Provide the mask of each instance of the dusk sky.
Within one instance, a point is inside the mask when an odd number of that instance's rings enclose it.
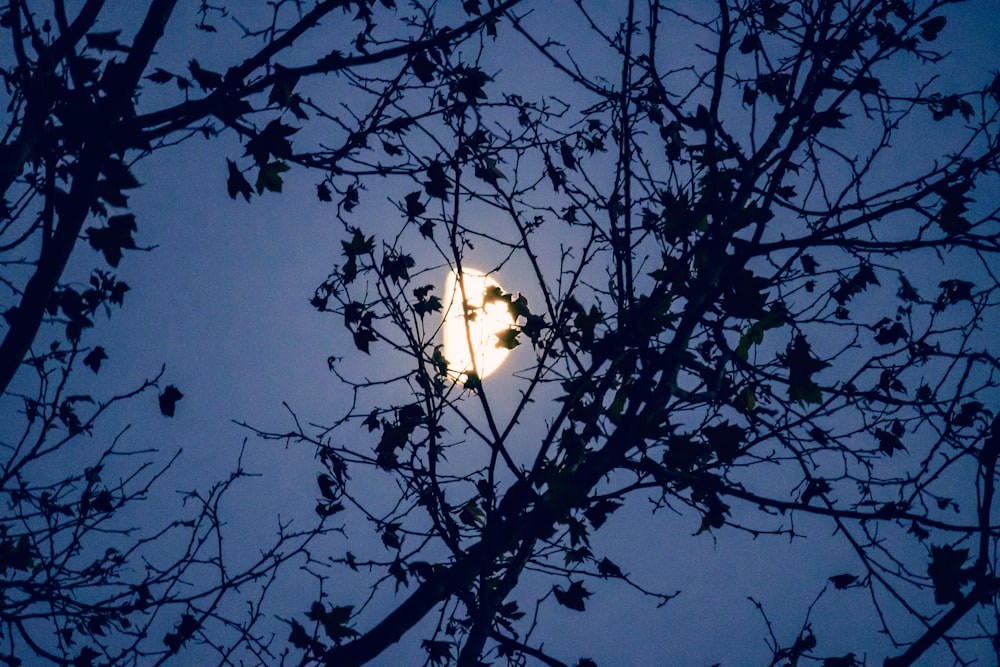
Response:
[[[230,129],[207,141],[197,135],[139,161],[132,170],[143,187],[130,191],[129,206],[138,221],[137,243],[150,251],[127,251],[116,274],[131,286],[123,307],[86,332],[84,342],[108,350],[98,379],[106,390],[126,390],[166,365],[161,385],[173,384],[183,393],[174,418],[160,416],[155,394],[148,393],[112,412],[92,438],[104,442],[130,425],[122,440],[132,449],[158,449],[161,462],[180,449],[180,457],[131,521],[154,527],[183,511],[183,490],[207,488],[241,465],[251,474],[223,504],[230,555],[250,558],[273,538],[281,521],[306,529],[316,523],[318,462],[312,447],[260,438],[243,425],[281,434],[299,423],[317,433],[351,413],[366,413],[373,398],[367,395],[353,408],[353,394],[328,367],[329,357],[340,357],[336,371],[353,380],[387,378],[399,373],[408,360],[375,343],[368,356],[358,351],[339,314],[320,313],[309,303],[317,287],[342,264],[349,226],[392,239],[406,218],[394,203],[421,186],[402,179],[367,177],[361,181],[361,205],[350,213],[316,199],[321,174],[294,167],[284,178],[283,190],[246,201],[226,194],[227,159],[245,164],[243,143]],[[827,655],[854,654],[875,664],[894,652],[862,587],[834,591],[829,576],[861,573],[856,556],[828,520],[807,516],[762,518],[751,503],[733,504],[733,515],[758,528],[793,523],[802,540],[729,529],[695,536],[702,519],[695,512],[658,509],[638,493],[590,538],[593,553],[607,555],[645,589],[678,596],[663,605],[618,581],[586,580],[592,596],[584,614],[554,605],[551,595],[533,639],[569,665],[586,656],[600,665],[750,665],[770,662],[768,626],[749,596],[760,603],[783,646],[795,641],[806,616]],[[939,70],[943,90],[983,89],[1000,65],[1000,3],[978,0],[945,12],[949,22],[936,47],[952,52]],[[495,79],[486,90],[559,98],[570,108],[559,122],[569,127],[592,100],[546,62],[507,22],[500,22],[498,40],[484,39],[480,66]],[[193,30],[197,1],[181,1],[151,66],[182,73],[194,57],[208,70],[223,71],[252,47],[230,18],[216,18],[217,34]],[[564,43],[582,72],[593,78],[620,76],[620,62],[599,48],[570,1],[528,3],[525,29]],[[508,262],[501,243],[482,237],[462,261],[491,275],[507,292],[523,294],[531,307],[544,302],[528,262],[520,254]],[[536,359],[530,343],[515,348],[482,383],[500,422],[509,419]],[[319,591],[312,575],[288,566],[268,598],[271,628],[284,642],[290,618],[302,618]],[[871,183],[949,151],[948,127],[924,119],[906,134],[911,145],[894,145],[896,164],[880,164]],[[370,526],[351,511],[327,520],[344,528],[312,545],[317,560],[342,559],[347,551],[386,558]],[[445,259],[410,226],[403,237],[419,269],[407,290],[427,284],[444,300],[449,271]],[[558,386],[540,391],[517,425],[525,466],[534,458],[531,437],[542,437]],[[373,575],[339,567],[323,585],[333,604],[365,605]],[[342,99],[347,108],[364,100],[344,76],[309,79],[300,93],[328,105]],[[660,38],[663,71],[701,63],[698,32]],[[419,642],[438,619],[432,614],[373,665],[418,665],[427,657]],[[376,508],[397,493],[393,475],[377,470],[352,470],[352,483]],[[558,227],[535,238],[542,266],[555,274],[563,247],[582,247],[582,237]],[[449,433],[456,443],[446,462],[455,471],[482,464],[475,435],[456,419]],[[512,230],[502,214],[470,200],[465,223],[501,239]],[[348,48],[358,29],[344,14],[310,42],[311,49]],[[929,257],[910,276],[928,292],[955,270],[982,271]],[[386,583],[355,623],[364,632],[407,593]],[[529,614],[552,587],[552,578],[529,570],[515,596]],[[109,2],[98,29],[133,31],[137,9],[128,2]],[[101,255],[80,241],[63,280],[85,282]],[[144,81],[138,112],[183,99],[176,87]],[[898,89],[927,78],[928,65],[903,59],[883,80]],[[355,419],[322,437],[363,447],[378,440]],[[790,489],[799,481],[783,465],[742,472],[749,486],[772,474],[771,484]],[[305,123],[293,146],[335,143],[332,124]],[[613,32],[626,3],[584,3]],[[751,133],[736,121],[744,111],[735,85],[722,107],[732,132]],[[472,393],[455,387],[472,425],[486,423]],[[375,398],[399,406],[410,399],[399,382]],[[859,133],[840,138],[842,148],[865,153],[869,137]],[[996,209],[998,189],[975,191],[976,207]],[[1000,330],[995,311],[983,322],[980,345]],[[890,303],[871,299],[862,306],[873,322]],[[942,646],[922,664],[951,664],[953,656]],[[981,654],[961,654],[982,666],[995,663],[984,641]],[[699,12],[714,3],[666,2],[667,6]],[[82,366],[73,378],[84,390],[95,378]],[[8,430],[2,413],[18,409],[9,401],[0,405],[0,437]],[[588,172],[598,188],[611,181],[613,174]],[[817,339],[816,349],[835,349],[847,341]],[[456,3],[442,3],[439,12],[462,16]],[[648,274],[660,257],[647,249]],[[316,54],[300,49],[301,63],[307,63]],[[412,10],[400,3],[399,20]],[[499,166],[513,178],[513,164]]]

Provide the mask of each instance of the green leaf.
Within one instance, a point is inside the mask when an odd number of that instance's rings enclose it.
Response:
[[[256,181],[256,190],[258,194],[262,194],[266,190],[276,192],[281,192],[283,183],[280,174],[289,170],[289,166],[286,163],[279,161],[268,163],[259,169],[258,177]]]
[[[282,108],[287,108],[292,105],[294,89],[299,80],[299,75],[291,72],[286,68],[280,65],[276,64],[274,68],[274,83],[269,93],[268,104],[275,104]]]

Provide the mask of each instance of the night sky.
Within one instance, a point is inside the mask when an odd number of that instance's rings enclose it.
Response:
[[[183,490],[208,487],[241,464],[251,474],[224,503],[230,554],[251,556],[274,536],[279,519],[304,528],[315,523],[317,459],[309,446],[259,439],[242,424],[278,433],[293,428],[293,412],[303,424],[331,425],[351,410],[352,394],[328,368],[328,357],[343,357],[337,370],[354,378],[391,376],[402,358],[374,347],[371,356],[359,353],[337,315],[319,313],[309,303],[315,289],[340,263],[348,223],[373,234],[391,235],[403,218],[395,205],[415,184],[374,177],[364,180],[360,207],[338,220],[337,205],[317,201],[316,185],[321,175],[295,168],[285,176],[283,191],[243,201],[226,196],[227,159],[239,160],[244,148],[231,130],[209,140],[196,136],[142,160],[132,169],[143,187],[131,192],[129,204],[139,223],[137,242],[151,250],[127,252],[116,274],[131,286],[124,307],[86,333],[86,341],[105,346],[109,357],[96,381],[84,368],[76,373],[80,385],[122,390],[166,367],[161,385],[173,384],[184,393],[172,420],[158,414],[155,395],[148,393],[115,412],[92,437],[97,443],[132,425],[123,437],[129,447],[158,449],[160,461],[180,449],[180,458],[131,520],[152,527],[183,511]],[[860,574],[855,556],[824,520],[796,517],[797,540],[725,530],[694,536],[701,519],[693,512],[652,511],[651,504],[638,494],[592,537],[592,551],[605,554],[649,590],[680,595],[663,606],[622,584],[587,580],[594,593],[583,615],[554,605],[550,598],[535,639],[568,664],[589,656],[599,664],[760,665],[770,660],[767,624],[748,596],[759,602],[784,645],[793,642],[811,605],[834,574]],[[1000,4],[979,0],[952,12],[940,46],[953,51],[940,70],[949,88],[981,87],[1000,64]],[[811,611],[812,628],[829,656],[854,652],[873,661],[893,652],[861,587],[825,595]],[[495,75],[494,87],[529,96],[543,90],[571,105],[565,124],[588,102],[565,77],[545,66],[527,43],[502,23],[497,43],[485,40],[481,66]],[[193,30],[195,2],[181,2],[152,65],[181,72],[193,56],[207,69],[224,71],[235,55],[247,50],[235,25],[221,18],[217,35]],[[568,2],[531,3],[525,27],[566,43],[588,75],[618,76],[619,63],[591,48],[587,31]],[[285,620],[302,616],[317,593],[314,578],[290,566],[269,598],[273,628],[280,642],[288,635]],[[530,345],[522,345],[483,383],[501,418],[509,414],[534,360]],[[344,513],[344,531],[314,545],[314,556],[335,558],[378,546],[369,526]],[[915,126],[912,145],[894,145],[901,166],[927,158],[951,140],[929,122]],[[336,603],[362,605],[370,576],[340,568],[326,585]],[[430,284],[443,296],[447,269],[433,249],[412,243],[420,273],[412,285]],[[322,77],[304,84],[302,94],[353,105],[356,94],[345,77]],[[493,276],[507,291],[524,293],[531,305],[541,299],[517,257]],[[679,35],[662,43],[664,70],[700,62],[697,42]],[[533,455],[529,436],[543,432],[550,393],[543,392],[519,425],[526,463]],[[375,664],[419,664],[425,656],[419,645],[424,623]],[[352,483],[376,504],[395,489],[391,475],[360,470]],[[85,280],[101,258],[81,241],[63,280]],[[551,588],[552,580],[529,571],[516,595],[525,611]],[[495,244],[483,241],[467,257],[468,265],[488,272],[502,261]],[[126,29],[137,11],[128,3],[111,3],[100,29]],[[362,631],[393,603],[392,586],[385,586],[355,626]],[[555,268],[560,244],[574,244],[574,238],[542,231],[543,265]],[[145,83],[140,105],[158,105],[181,94],[175,88]],[[914,271],[917,280],[931,285],[951,269],[946,256]],[[335,45],[349,41],[357,30],[345,17],[325,27]],[[892,74],[900,83],[924,78],[927,67],[911,59]],[[295,145],[322,142],[330,127],[306,124]],[[613,26],[620,3],[592,3],[598,20]],[[363,441],[370,437],[353,421],[327,437]],[[482,206],[483,228],[505,233],[502,217]],[[774,476],[775,484],[794,485],[793,478],[777,467],[747,474]],[[448,462],[457,470],[478,457],[455,447]],[[983,207],[997,201],[995,190],[975,193]],[[735,516],[755,517],[753,505],[736,505]],[[728,114],[741,114],[738,92],[734,90]],[[923,664],[949,664],[944,650]],[[467,396],[472,421],[482,420]],[[310,48],[322,49],[325,38],[316,38]]]

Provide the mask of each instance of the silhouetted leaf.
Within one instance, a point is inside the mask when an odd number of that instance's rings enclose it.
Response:
[[[322,651],[322,645],[317,641],[307,634],[303,626],[293,619],[291,622],[291,629],[289,637],[289,642],[295,647],[313,653],[318,653]]]
[[[755,33],[748,33],[741,41],[738,48],[741,53],[748,54],[760,49],[762,46],[759,35]]]
[[[878,343],[884,345],[894,344],[901,340],[908,339],[908,333],[901,322],[891,322],[886,318],[879,322],[876,326],[878,330],[874,340]]]
[[[933,309],[936,312],[942,312],[948,305],[953,305],[962,301],[972,301],[972,296],[971,289],[976,286],[970,282],[958,279],[953,279],[940,282],[939,286],[942,290],[935,303]]]
[[[346,212],[351,212],[359,203],[359,187],[355,184],[348,187],[341,202],[341,204]]]
[[[432,162],[427,170],[427,174],[428,180],[424,182],[425,190],[431,197],[447,200],[448,196],[448,182],[443,165],[437,162]]]
[[[321,623],[325,633],[338,646],[344,639],[358,635],[357,631],[347,627],[354,606],[332,606],[328,611],[322,602],[313,602],[309,611],[306,615],[308,619]]]
[[[497,340],[494,347],[511,350],[518,346],[520,342],[518,338],[520,331],[513,328],[509,328],[495,333]]]
[[[621,502],[606,498],[598,501],[592,504],[584,511],[584,515],[594,528],[598,529],[605,523],[607,516],[622,506]]]
[[[789,370],[789,382],[788,393],[790,399],[805,403],[822,403],[822,396],[820,388],[812,379],[812,375],[829,366],[827,362],[816,359],[811,353],[811,348],[803,335],[799,334],[795,338],[792,344],[788,347],[784,356],[784,361]]]
[[[808,483],[806,489],[803,493],[800,502],[807,505],[811,499],[822,495],[831,491],[831,487],[827,481],[823,479],[811,479]]]
[[[118,37],[121,33],[121,29],[116,31],[98,32],[91,32],[86,34],[86,38],[87,46],[102,51],[118,51],[127,53],[130,51],[129,47],[123,45],[118,42]]]
[[[720,462],[725,463],[731,463],[740,453],[740,449],[746,434],[745,429],[725,421],[720,424],[706,427],[702,429],[710,447]]]
[[[930,19],[921,24],[921,37],[927,41],[935,41],[941,30],[945,27],[947,20],[945,16],[938,16]]]
[[[356,346],[359,350],[367,354],[370,354],[370,343],[377,341],[377,336],[371,328],[360,328],[353,333],[353,339]]]
[[[257,166],[264,167],[267,163],[271,155],[280,158],[287,158],[292,156],[291,144],[288,138],[299,130],[289,126],[276,119],[269,122],[265,128],[246,143],[244,155],[252,156]]]
[[[108,358],[107,354],[102,346],[95,346],[84,358],[83,363],[92,370],[95,374],[99,372],[102,361]]]
[[[598,564],[598,572],[605,577],[610,577],[619,578],[623,576],[622,570],[605,556]]]
[[[173,385],[168,385],[159,396],[159,407],[162,415],[169,417],[174,417],[176,402],[183,398],[183,394]]]
[[[248,203],[252,193],[252,189],[250,184],[234,162],[227,159],[228,172],[227,185],[228,193],[231,199],[235,199],[237,195],[242,195]]]
[[[175,76],[162,68],[156,68],[152,74],[146,76],[145,78],[158,84],[163,84],[168,82]]]
[[[939,604],[957,603],[963,599],[961,587],[972,579],[972,573],[962,567],[968,558],[968,549],[956,549],[946,544],[945,546],[931,546],[931,562],[928,567],[928,574],[931,578],[935,589],[935,601]]]
[[[975,417],[983,410],[984,404],[978,401],[968,401],[963,404],[959,412],[951,417],[950,421],[953,426],[960,427],[968,427],[974,425]]]
[[[829,577],[829,579],[834,585],[836,589],[842,590],[847,588],[856,581],[857,581],[858,577],[854,575],[846,574],[841,574]]]
[[[449,664],[451,660],[451,651],[453,643],[449,641],[435,640],[422,640],[422,647],[428,654],[428,659],[431,665],[438,665]]]
[[[198,84],[201,89],[205,91],[211,91],[221,86],[223,82],[223,77],[219,73],[203,69],[195,58],[189,61],[189,70],[193,78]]]
[[[572,582],[568,590],[564,590],[557,586],[553,588],[553,592],[558,603],[570,609],[582,612],[585,611],[585,604],[584,600],[592,594],[584,588],[582,581]]]
[[[292,106],[294,89],[297,84],[299,79],[299,75],[280,65],[276,64],[274,68],[274,83],[269,93],[268,104],[275,104],[282,108],[287,108]]]
[[[908,528],[908,533],[915,535],[919,540],[924,541],[930,537],[930,533],[925,529],[914,521],[912,521],[909,530]]]
[[[101,228],[91,227],[85,230],[91,247],[102,252],[107,262],[113,267],[117,267],[123,255],[123,249],[133,249],[137,247],[131,234],[137,231],[134,214],[125,214],[109,218],[107,226]]]
[[[426,51],[419,50],[412,56],[410,65],[414,73],[420,81],[426,84],[431,82],[434,78],[435,66],[427,56]]]

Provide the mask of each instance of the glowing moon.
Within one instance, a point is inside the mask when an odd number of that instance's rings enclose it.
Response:
[[[464,382],[466,373],[475,371],[481,380],[497,369],[509,353],[508,349],[497,346],[497,332],[505,330],[515,323],[507,304],[501,301],[493,301],[484,305],[484,298],[487,288],[500,286],[496,281],[479,271],[463,267],[462,278],[466,299],[468,318],[463,315],[462,290],[457,274],[453,271],[449,274],[445,289],[445,307],[443,325],[443,353],[448,362],[449,375],[456,381]],[[474,364],[470,349],[474,352]]]

